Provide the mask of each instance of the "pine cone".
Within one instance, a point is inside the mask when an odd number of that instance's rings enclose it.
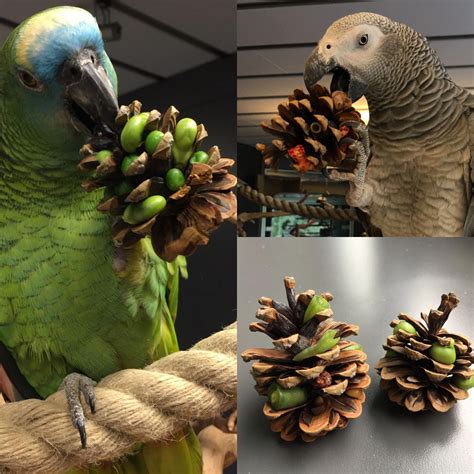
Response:
[[[250,324],[250,330],[263,332],[273,339],[274,349],[257,348],[245,351],[242,355],[244,361],[257,360],[253,364],[251,372],[256,382],[255,388],[259,394],[268,397],[263,409],[264,414],[270,421],[272,431],[279,432],[282,439],[292,441],[299,437],[308,443],[336,429],[344,429],[349,420],[360,416],[365,398],[364,390],[370,385],[369,366],[365,362],[367,357],[360,345],[342,338],[358,333],[358,326],[333,320],[330,305],[333,296],[328,292],[317,296],[312,289],[295,296],[295,279],[286,276],[284,280],[288,302],[288,306],[265,297],[258,300],[262,306],[255,315],[261,321]]]
[[[445,412],[452,408],[457,401],[468,398],[467,390],[474,385],[474,371],[469,368],[473,361],[471,342],[464,336],[448,332],[443,327],[451,312],[460,302],[454,293],[442,294],[440,306],[437,310],[432,309],[429,314],[421,314],[424,323],[402,312],[390,325],[394,328],[393,335],[389,336],[384,347],[387,351],[386,356],[378,361],[376,368],[381,377],[381,388],[386,391],[390,400],[414,412],[425,410]]]
[[[197,125],[192,119],[183,119],[177,123],[178,110],[171,106],[163,116],[157,110],[141,113],[141,102],[135,101],[128,106],[121,106],[116,119],[116,131],[93,137],[90,142],[82,147],[81,153],[84,157],[78,166],[80,170],[93,173],[92,178],[82,183],[87,192],[106,186],[106,192],[97,209],[117,217],[112,230],[115,245],[128,249],[142,238],[150,234],[157,255],[170,262],[180,255],[190,255],[198,245],[207,244],[211,232],[236,212],[236,199],[231,190],[236,184],[236,177],[229,173],[234,161],[227,158],[222,158],[218,146],[211,147],[207,153],[199,150],[201,143],[208,136],[203,124]]]
[[[270,145],[257,144],[256,149],[262,153],[266,165],[276,169],[281,158],[286,156],[290,158],[293,167],[300,172],[320,170],[328,166],[337,167],[348,170],[353,170],[355,166],[354,152],[350,147],[360,138],[356,128],[364,125],[358,112],[353,108],[351,99],[342,91],[335,91],[331,93],[323,86],[316,84],[309,94],[297,89],[288,97],[288,101],[278,105],[278,114],[272,118],[270,123],[260,123],[263,130],[277,137]]]

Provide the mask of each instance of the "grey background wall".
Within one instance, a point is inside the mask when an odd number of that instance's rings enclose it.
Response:
[[[266,400],[254,391],[254,382],[249,373],[251,365],[240,360],[238,373],[239,439],[239,473],[263,474],[366,473],[472,473],[474,454],[473,397],[457,404],[449,413],[441,414],[428,412],[412,414],[390,402],[378,388],[379,378],[373,367],[384,352],[381,346],[391,331],[388,323],[403,311],[418,318],[420,313],[437,307],[442,293],[454,290],[462,301],[451,315],[446,326],[452,331],[473,337],[472,311],[474,300],[472,285],[474,270],[472,263],[472,242],[468,239],[380,239],[349,238],[327,239],[253,239],[238,240],[238,278],[239,352],[252,347],[272,347],[271,339],[260,333],[249,333],[248,328],[258,306],[257,300],[261,295],[284,301],[283,277],[290,274],[296,278],[298,292],[311,288],[319,292],[330,291],[335,295],[332,304],[336,319],[360,325],[360,335],[350,339],[361,343],[367,353],[372,383],[366,392],[367,397],[361,417],[351,421],[345,430],[333,432],[311,444],[301,442],[285,443],[271,429],[261,410]]]

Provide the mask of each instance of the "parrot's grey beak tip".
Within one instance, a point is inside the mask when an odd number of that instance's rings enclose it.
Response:
[[[96,130],[111,131],[115,128],[115,118],[118,112],[118,102],[114,89],[103,68],[94,60],[90,50],[85,50],[76,57],[64,64],[62,77],[65,88],[65,98],[66,106],[72,118],[74,128],[86,129],[88,134],[93,134]]]
[[[306,88],[310,91],[316,83],[322,79],[325,74],[332,74],[332,78],[330,88],[331,93],[337,90],[345,92],[351,99],[354,102],[361,98],[367,91],[367,84],[357,78],[346,69],[338,65],[334,59],[326,62],[315,52],[307,60],[304,73],[304,81]]]
[[[329,73],[334,66],[331,61],[327,62],[320,56],[316,49],[315,49],[311,55],[308,58],[305,65],[304,76],[304,82],[307,89],[310,90],[325,74]]]

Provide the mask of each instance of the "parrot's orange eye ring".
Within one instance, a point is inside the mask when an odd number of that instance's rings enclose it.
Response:
[[[23,69],[18,69],[17,74],[20,81],[25,87],[38,91],[42,89],[42,85],[40,82],[34,75],[27,71]]]
[[[368,42],[368,34],[363,34],[359,39],[359,44],[363,46],[367,44]]]

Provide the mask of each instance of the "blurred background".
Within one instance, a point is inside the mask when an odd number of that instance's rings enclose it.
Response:
[[[136,98],[142,102],[145,110],[156,108],[163,112],[171,105],[175,106],[182,114],[205,124],[210,136],[205,142],[210,145],[218,144],[224,156],[236,157],[235,130],[236,126],[235,83],[236,67],[235,46],[235,1],[205,0],[198,2],[191,0],[162,0],[154,2],[144,0],[122,1],[67,0],[59,1],[37,0],[8,1],[1,0],[0,5],[0,45],[4,42],[11,30],[20,22],[35,13],[50,7],[67,4],[84,8],[95,15],[102,31],[108,53],[117,72],[119,85],[119,104],[127,104]],[[190,278],[180,286],[180,305],[177,322],[177,329],[181,347],[185,349],[198,340],[232,322],[236,317],[235,307],[236,271],[235,226],[226,223],[212,235],[208,246],[199,248],[188,260]]]
[[[345,0],[279,1],[238,0],[237,25],[238,60],[237,109],[239,176],[250,184],[266,193],[297,201],[301,198],[299,182],[286,173],[270,173],[257,184],[256,176],[262,172],[261,154],[255,151],[255,143],[270,143],[272,138],[263,132],[259,124],[270,119],[276,113],[277,107],[296,88],[304,89],[303,76],[304,64],[311,51],[333,21],[348,14],[364,11],[375,12],[407,24],[427,37],[456,83],[474,92],[474,3],[470,0],[431,0],[349,1]],[[307,220],[291,217],[263,219],[262,225],[245,225],[247,235],[291,235],[297,224]],[[318,222],[307,228],[301,229],[300,235],[360,235],[361,228],[347,222]],[[309,178],[311,182],[306,185],[308,189],[323,190],[327,182],[320,175]],[[366,102],[363,98],[355,104],[366,124],[370,118]],[[239,211],[260,211],[260,207],[241,200]],[[344,205],[343,195],[328,197],[329,204]],[[317,195],[307,204],[318,204]],[[330,85],[330,78],[326,77],[321,83]]]

